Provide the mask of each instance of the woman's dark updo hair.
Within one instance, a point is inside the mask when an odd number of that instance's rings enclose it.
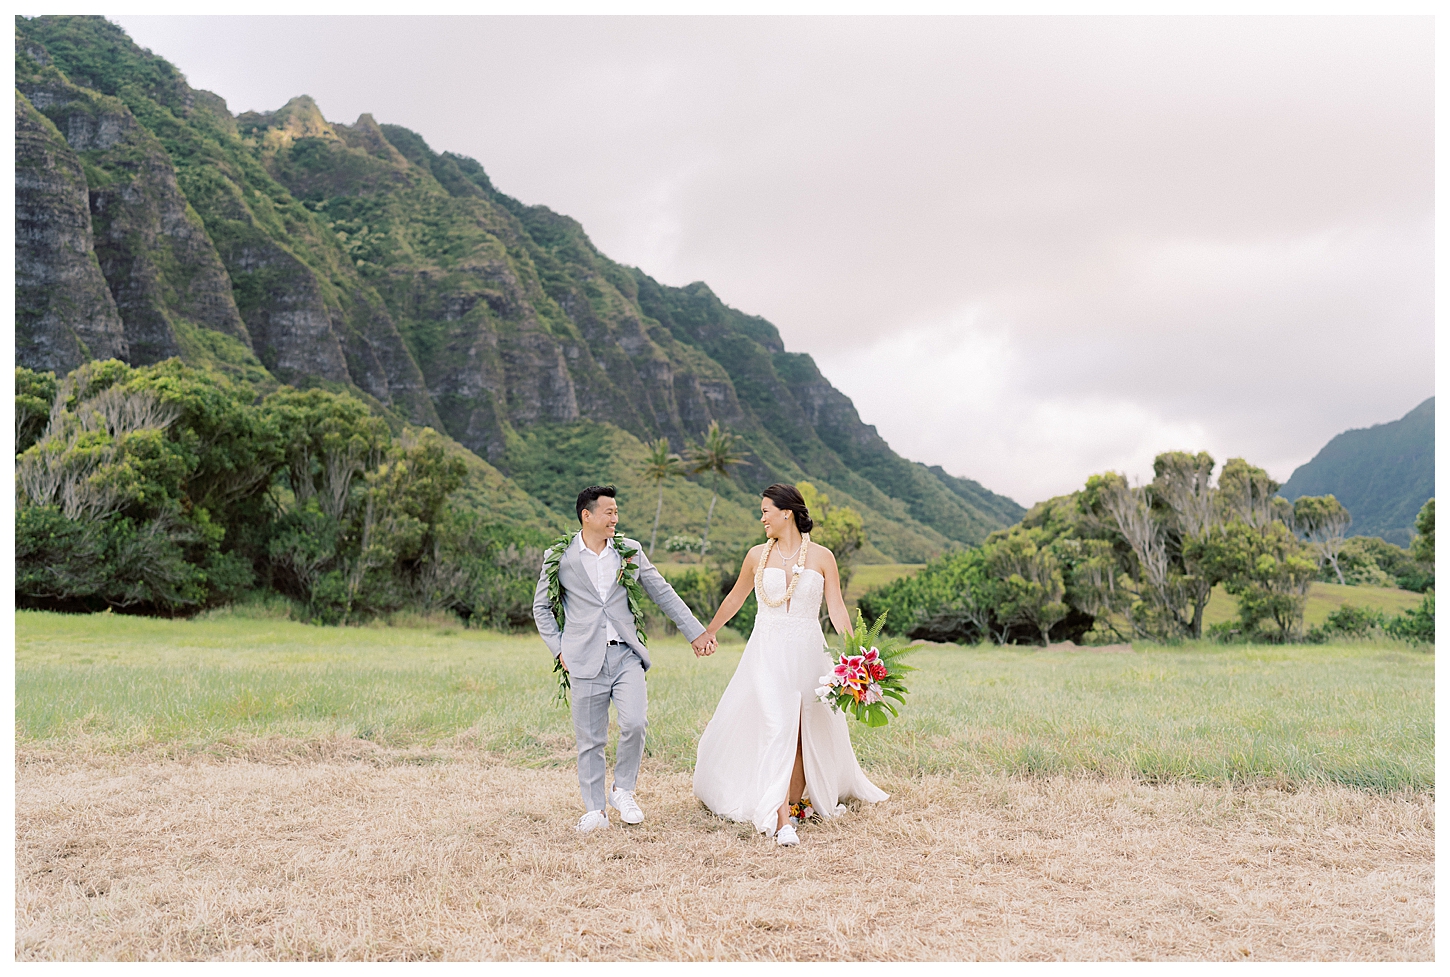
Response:
[[[796,528],[803,534],[810,532],[814,525],[802,495],[794,485],[777,483],[770,486],[762,492],[762,497],[769,499],[778,509],[789,510],[793,513]]]

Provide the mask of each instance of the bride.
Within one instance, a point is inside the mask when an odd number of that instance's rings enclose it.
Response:
[[[847,633],[850,626],[833,553],[808,539],[812,521],[800,492],[792,485],[775,484],[764,490],[760,515],[768,541],[749,550],[736,584],[707,628],[712,638],[739,610],[753,587],[759,606],[754,628],[736,671],[700,739],[694,776],[694,793],[715,815],[752,824],[784,846],[800,843],[789,818],[791,805],[808,795],[815,810],[827,817],[836,815],[838,802],[851,797],[874,803],[889,797],[866,778],[852,750],[845,716],[818,701],[814,691],[831,666],[818,616],[823,595],[836,632]]]

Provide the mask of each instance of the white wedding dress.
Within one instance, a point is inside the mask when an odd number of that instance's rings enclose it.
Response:
[[[740,662],[700,740],[694,776],[694,794],[717,816],[754,824],[762,833],[775,833],[778,807],[786,801],[795,758],[799,729],[806,786],[805,794],[822,817],[835,816],[839,802],[851,797],[874,803],[889,797],[866,778],[852,750],[846,716],[817,701],[814,691],[831,666],[818,616],[825,582],[820,572],[807,569],[803,573],[790,604],[772,608],[760,600],[755,625]],[[775,600],[784,595],[787,581],[784,569],[766,568],[760,586]]]

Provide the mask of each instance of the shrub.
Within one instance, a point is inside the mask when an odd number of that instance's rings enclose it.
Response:
[[[1433,644],[1435,639],[1434,594],[1429,592],[1418,607],[1411,608],[1389,620],[1385,627],[1386,631],[1394,637],[1410,642]]]
[[[1310,630],[1306,637],[1310,642],[1319,643],[1334,637],[1347,637],[1362,638],[1377,633],[1384,633],[1386,626],[1386,617],[1381,610],[1370,608],[1362,608],[1350,603],[1346,603],[1329,614],[1324,625]]]

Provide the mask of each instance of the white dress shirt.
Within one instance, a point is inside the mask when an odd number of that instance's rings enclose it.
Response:
[[[601,553],[596,554],[585,544],[582,531],[577,538],[576,546],[582,558],[584,570],[593,580],[601,600],[606,602],[614,587],[618,586],[617,578],[621,563],[621,558],[611,542],[607,540]],[[617,641],[621,639],[606,616],[607,641]]]

